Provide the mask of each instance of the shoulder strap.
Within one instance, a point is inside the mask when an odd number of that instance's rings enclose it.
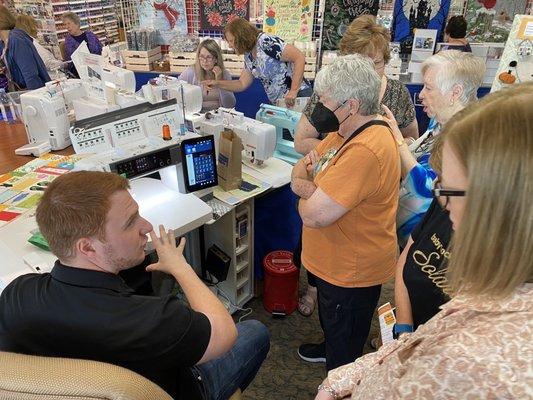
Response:
[[[347,144],[354,138],[369,127],[375,125],[384,126],[390,129],[389,125],[384,121],[382,120],[373,120],[366,123],[360,127],[349,136],[347,140],[344,141],[337,151],[338,154],[342,148]]]

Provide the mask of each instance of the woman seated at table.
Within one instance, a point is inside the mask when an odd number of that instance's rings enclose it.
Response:
[[[221,50],[215,40],[208,39],[201,42],[197,48],[195,65],[189,67],[180,74],[179,79],[194,85],[198,85],[205,80],[227,80],[231,81],[231,76],[224,66]],[[209,90],[206,86],[202,86],[202,95],[203,99],[202,108],[202,112],[210,111],[220,107],[233,108],[236,102],[234,94],[230,91],[224,90],[217,87],[213,87]]]
[[[85,41],[90,53],[100,55],[102,51],[102,45],[97,36],[92,31],[82,31],[80,27],[81,23],[79,16],[72,12],[66,12],[62,14],[62,20],[68,32],[65,38],[65,61],[71,61],[71,57],[80,44]],[[73,73],[77,74],[73,65],[69,66]]]
[[[275,105],[279,100],[285,100],[285,105],[289,107],[294,106],[296,97],[310,97],[311,91],[309,84],[303,79],[305,62],[305,58],[302,52],[292,45],[287,44],[280,38],[260,31],[245,19],[235,18],[224,28],[224,35],[230,47],[234,49],[236,53],[244,55],[244,68],[238,80],[209,80],[202,82],[210,90],[216,87],[234,92],[242,92],[252,85],[254,78],[260,79],[270,102]]]
[[[317,400],[333,400],[349,396],[353,399],[507,399],[528,398],[531,391],[531,321],[533,317],[533,210],[530,203],[533,196],[533,147],[531,138],[533,91],[533,83],[524,83],[489,95],[467,107],[446,125],[443,132],[442,183],[434,192],[447,207],[455,232],[453,249],[447,271],[453,300],[441,306],[441,311],[413,333],[387,343],[378,351],[331,371],[318,390]]]

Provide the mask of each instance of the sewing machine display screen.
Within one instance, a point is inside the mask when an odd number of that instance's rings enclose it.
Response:
[[[216,165],[215,149],[214,140],[214,136],[209,135],[196,138],[188,139],[181,142],[181,152],[185,185],[188,192],[192,192],[218,185],[218,179]]]

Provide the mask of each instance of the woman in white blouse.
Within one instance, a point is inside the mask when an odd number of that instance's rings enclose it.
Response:
[[[434,189],[434,194],[448,210],[455,232],[452,255],[447,270],[453,299],[442,306],[440,312],[412,334],[407,334],[382,346],[380,350],[329,372],[328,376],[319,387],[316,399],[339,399],[350,395],[352,399],[509,399],[528,398],[531,393],[531,375],[533,303],[533,190],[533,82],[520,84],[489,95],[467,107],[445,126],[442,136],[443,144],[441,186]]]
[[[30,35],[33,40],[33,43],[36,49],[52,79],[56,79],[64,76],[64,74],[58,70],[63,67],[64,63],[56,58],[50,51],[41,45],[37,39],[37,24],[34,18],[29,15],[22,14],[17,16],[16,23],[16,27],[23,30]]]

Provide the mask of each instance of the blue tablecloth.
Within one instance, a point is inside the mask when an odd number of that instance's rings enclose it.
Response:
[[[263,279],[263,258],[272,251],[279,250],[285,250],[293,252],[300,238],[302,227],[302,222],[297,211],[296,204],[296,197],[288,184],[279,188],[266,193],[265,195],[255,198],[254,205],[254,269],[255,277],[259,279]]]

